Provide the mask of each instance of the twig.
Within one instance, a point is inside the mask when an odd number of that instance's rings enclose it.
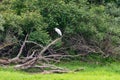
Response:
[[[2,45],[0,45],[0,50],[6,48],[4,47],[10,46],[18,42],[14,42],[12,43],[5,43]]]
[[[38,42],[30,41],[24,41],[27,43],[32,43],[37,45],[38,46],[42,48],[44,48],[42,45],[37,43]]]

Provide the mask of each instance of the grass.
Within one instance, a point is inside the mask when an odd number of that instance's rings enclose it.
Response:
[[[17,71],[11,68],[0,68],[0,80],[120,80],[120,63],[113,63],[101,64],[85,63],[77,61],[74,61],[70,62],[63,62],[59,64],[56,64],[59,66],[71,69],[72,70],[73,70],[77,68],[85,68],[85,70],[74,73],[70,72],[72,73],[56,74],[34,74],[28,73],[21,71]]]

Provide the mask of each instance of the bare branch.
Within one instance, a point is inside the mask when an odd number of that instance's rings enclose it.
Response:
[[[27,34],[23,43],[21,47],[17,56],[18,59],[22,53],[24,47],[27,39],[28,38],[28,34]]]
[[[1,45],[0,46],[0,50],[3,49],[8,46],[14,45],[14,44],[18,42],[14,42],[12,43],[5,43]]]
[[[42,45],[37,43],[38,42],[30,41],[24,41],[27,43],[32,43],[42,48],[44,47]]]
[[[38,57],[44,53],[50,46],[54,44],[58,41],[62,39],[60,38],[58,38],[56,39],[49,44],[45,47],[44,47],[42,51],[40,52]]]

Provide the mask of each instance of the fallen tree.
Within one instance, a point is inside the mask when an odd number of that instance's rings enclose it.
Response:
[[[6,59],[1,59],[0,62],[0,64],[3,64],[7,65],[13,63],[18,65],[14,65],[16,66],[13,68],[18,69],[27,69],[32,67],[36,67],[36,64],[38,60],[43,60],[47,61],[47,57],[46,59],[43,55],[46,50],[48,50],[50,46],[54,44],[58,41],[61,40],[62,37],[56,39],[50,43],[46,46],[44,47],[37,43],[32,41],[27,41],[28,34],[27,36],[26,34],[25,40],[23,42],[23,44],[22,44],[20,49],[19,52],[15,58],[4,60]],[[22,58],[20,58],[21,55],[26,43],[33,43],[39,46],[40,47],[42,47],[42,49],[39,53],[38,51],[36,56],[33,56],[35,55],[35,51],[32,51],[34,52],[30,55],[26,57]],[[42,65],[41,68],[44,68],[42,66],[44,65]],[[52,66],[47,66],[50,67]],[[19,64],[20,63],[22,64]],[[53,66],[52,67],[53,69]]]
[[[53,45],[60,40],[61,40],[62,37],[58,38],[54,40],[46,46],[44,47],[41,45],[35,42],[31,41],[27,41],[28,34],[27,36],[26,34],[26,36],[16,57],[15,57],[11,59],[0,59],[0,64],[7,65],[12,64],[10,63],[14,63],[15,64],[14,68],[17,69],[21,69],[36,68],[43,69],[43,73],[47,73],[45,72],[52,73],[63,73],[70,72],[70,70],[59,67],[58,67],[54,65],[49,64],[50,60],[51,61],[59,62],[60,60],[61,59],[67,57],[71,57],[82,56],[80,55],[71,55],[55,54],[45,55],[45,51],[46,51],[48,50],[49,52],[49,47]],[[37,52],[35,49],[29,56],[22,58],[21,59],[22,52],[24,48],[27,43],[32,43],[40,47],[40,50]],[[44,68],[50,68],[50,70],[48,71],[44,70]],[[55,57],[54,58],[54,59],[51,58]],[[39,64],[39,65],[36,64],[40,63]]]
[[[104,50],[103,52],[99,47],[95,46],[89,46],[85,44],[87,44],[83,38],[80,38],[76,40],[79,40],[80,39],[80,41],[72,41],[76,43],[72,43],[73,47],[72,45],[71,48],[76,50],[80,52],[82,52],[82,54],[73,55],[60,53],[55,53],[55,54],[50,51],[50,47],[63,38],[61,37],[56,39],[52,41],[52,42],[45,46],[41,46],[43,45],[37,43],[33,41],[29,41],[27,40],[28,36],[28,34],[27,34],[24,40],[16,57],[15,57],[11,59],[7,58],[9,59],[0,59],[0,64],[7,65],[11,64],[15,64],[14,68],[17,69],[22,69],[37,68],[42,69],[42,72],[45,73],[62,73],[71,72],[70,70],[58,67],[49,63],[52,61],[56,62],[60,62],[61,59],[68,58],[74,58],[76,57],[88,55],[91,52],[99,52],[103,54],[104,54]],[[30,49],[31,50],[30,52],[28,51],[27,55],[26,57],[22,57],[22,53],[24,48],[25,48],[26,44],[32,44],[36,45],[34,46]],[[49,68],[51,70],[47,71],[45,70],[45,68]],[[46,55],[46,51],[50,53],[52,54]],[[65,49],[62,46],[61,50]],[[32,48],[35,47],[38,46],[38,48]],[[82,70],[84,69],[79,69]]]

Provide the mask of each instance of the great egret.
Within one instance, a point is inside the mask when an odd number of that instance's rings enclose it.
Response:
[[[62,33],[60,29],[56,28],[54,28],[57,33],[61,36],[62,36]]]

